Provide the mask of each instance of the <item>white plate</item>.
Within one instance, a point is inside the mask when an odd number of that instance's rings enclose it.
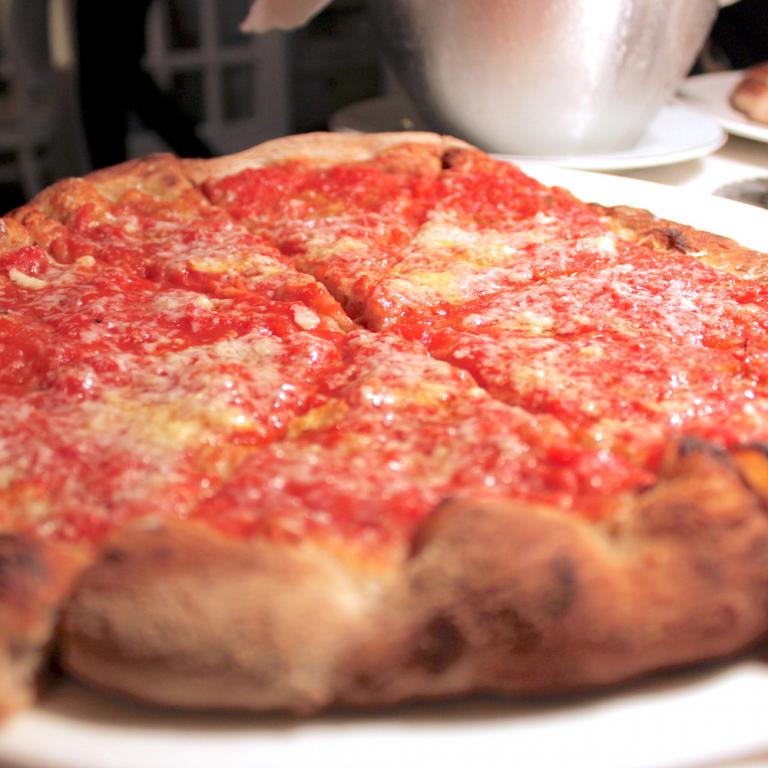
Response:
[[[629,149],[597,155],[563,156],[496,155],[504,159],[544,162],[562,167],[586,170],[624,170],[672,164],[705,156],[719,149],[725,143],[726,135],[716,120],[698,111],[676,103],[662,108],[637,144]],[[429,130],[428,126],[416,114],[412,106],[401,97],[389,96],[363,101],[347,106],[334,114],[329,123],[330,130],[345,132],[365,132],[411,130]]]
[[[565,187],[582,199],[607,205],[628,205],[648,209],[661,217],[688,224],[704,230],[730,237],[753,249],[768,252],[768,210],[710,195],[679,189],[668,185],[624,177],[559,168],[549,165],[530,161],[516,162],[525,172],[546,184]]]
[[[591,768],[724,768],[738,757],[740,768],[748,766],[747,760],[768,760],[768,664],[748,659],[730,667],[670,676],[616,693],[542,703],[506,703],[484,699],[458,704],[409,706],[383,714],[327,716],[305,720],[238,716],[188,715],[156,711],[118,703],[67,682],[54,691],[45,705],[10,722],[0,738],[0,761],[8,760],[14,768],[255,768],[432,768],[573,766]]]
[[[725,71],[693,76],[685,81],[680,92],[687,103],[715,119],[730,133],[763,142],[768,142],[768,126],[751,120],[730,105],[730,94],[743,76],[743,71]]]
[[[58,683],[39,706],[12,719],[0,732],[0,765],[16,768],[214,768],[297,768],[307,766],[331,766],[335,768],[423,768],[437,764],[443,768],[535,766],[588,766],[592,768],[714,768],[768,764],[768,657],[752,657],[687,673],[670,674],[609,693],[537,703],[479,700],[443,705],[420,705],[365,715],[339,715],[302,719],[178,714],[136,707],[89,691],[70,682]],[[768,212],[718,198],[692,195],[666,186],[625,178],[525,163],[525,170],[543,181],[568,187],[581,197],[607,204],[625,203],[649,208],[658,214],[739,238],[749,246],[768,250]]]

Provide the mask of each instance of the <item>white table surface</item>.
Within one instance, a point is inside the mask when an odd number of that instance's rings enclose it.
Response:
[[[610,172],[618,175],[695,190],[704,194],[712,194],[718,187],[731,182],[768,175],[768,144],[730,135],[725,145],[716,152],[703,158],[664,166],[625,171],[616,171]]]

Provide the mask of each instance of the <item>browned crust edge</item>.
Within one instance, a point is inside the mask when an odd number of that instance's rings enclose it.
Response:
[[[169,153],[159,153],[135,159],[113,166],[95,171],[82,178],[97,187],[99,191],[112,201],[117,201],[125,192],[139,191],[156,198],[164,200],[177,198],[193,190],[191,182],[187,179],[182,167],[182,161],[177,157]]]
[[[181,160],[170,153],[160,153],[127,161],[117,165],[95,171],[82,177],[62,179],[41,191],[26,205],[18,210],[22,212],[31,207],[39,209],[56,218],[72,202],[77,205],[82,204],[94,188],[102,195],[112,202],[119,200],[125,193],[137,191],[162,200],[174,199],[193,192],[207,203],[184,173]]]
[[[398,132],[371,134],[353,134],[317,132],[277,138],[236,154],[210,159],[180,161],[184,172],[195,185],[229,176],[249,168],[257,168],[290,160],[306,160],[320,165],[367,160],[398,144],[417,143],[433,145],[440,153],[452,148],[472,146],[462,140],[429,132]],[[731,239],[656,216],[647,210],[625,206],[608,207],[595,204],[595,208],[601,213],[617,234],[627,240],[641,243],[662,251],[676,251],[699,257],[705,263],[748,279],[762,278],[768,275],[768,261],[764,254],[748,249]]]
[[[32,702],[36,691],[37,678],[48,662],[49,648],[53,639],[59,609],[68,592],[78,565],[72,554],[29,537],[8,532],[0,532],[0,719]],[[20,222],[4,216],[0,221],[0,253],[34,243],[32,236]]]
[[[768,630],[768,520],[765,500],[752,481],[768,476],[768,461],[762,450],[743,451],[736,458],[696,443],[682,446],[653,490],[620,502],[611,523],[598,526],[563,513],[528,505],[467,499],[446,502],[425,522],[412,547],[379,571],[309,544],[293,548],[266,542],[245,543],[211,536],[211,532],[188,525],[126,530],[118,534],[82,579],[65,613],[60,637],[64,668],[81,679],[128,696],[174,707],[309,711],[337,704],[382,705],[415,698],[451,696],[479,690],[509,693],[554,692],[616,683],[652,670],[730,654],[756,641]]]
[[[232,175],[249,168],[256,168],[291,160],[305,160],[317,165],[326,165],[367,160],[394,146],[410,143],[429,144],[441,151],[454,147],[470,147],[464,142],[455,138],[427,132],[399,132],[368,134],[352,134],[316,132],[283,137],[269,141],[236,154],[211,159],[195,160],[182,160],[183,167],[191,180],[196,183]]]
[[[112,202],[118,201],[124,194],[137,191],[160,200],[173,200],[188,195],[193,195],[198,205],[209,205],[208,201],[186,176],[179,158],[167,153],[163,153],[135,159],[76,178],[64,178],[40,191],[31,201],[11,212],[6,219],[28,228],[34,241],[42,247],[49,248],[60,224],[66,220],[67,216],[89,201],[103,202],[101,196]]]
[[[74,578],[82,564],[77,554],[21,535],[4,533],[0,537],[0,718],[31,703],[36,695],[38,678],[47,666],[61,605],[70,591]]]
[[[676,252],[695,257],[707,265],[729,272],[743,279],[759,280],[768,278],[768,259],[765,254],[747,248],[732,239],[659,217],[644,209],[625,206],[608,207],[595,205],[616,234],[626,240],[650,247],[661,252]]]

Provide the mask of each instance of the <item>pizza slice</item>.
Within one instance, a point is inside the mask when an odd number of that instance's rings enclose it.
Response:
[[[85,255],[63,264],[34,243],[31,234],[15,219],[0,220],[0,426],[0,523],[3,537],[0,570],[4,595],[0,621],[0,707],[5,711],[29,702],[38,672],[48,660],[59,613],[76,576],[89,565],[102,540],[131,520],[181,519],[232,472],[252,448],[283,434],[292,416],[310,407],[327,368],[338,360],[339,324],[304,304],[249,295],[221,298],[158,284]]]
[[[242,589],[262,596],[246,603],[241,632],[276,633],[273,641],[287,646],[250,653],[238,628],[224,656],[214,654],[211,638],[192,632],[186,621],[200,621],[199,615],[155,615],[155,591],[148,599],[153,635],[141,635],[134,612],[144,600],[130,586],[130,595],[109,595],[110,608],[95,636],[89,629],[97,625],[83,616],[107,607],[87,586],[68,620],[62,658],[70,672],[103,686],[174,705],[202,705],[211,692],[202,684],[205,674],[223,675],[214,697],[219,706],[284,706],[287,695],[297,707],[325,705],[333,694],[322,677],[335,671],[315,666],[328,661],[329,641],[335,653],[345,653],[346,640],[323,637],[329,618],[344,610],[350,642],[362,630],[366,613],[376,623],[377,604],[402,576],[403,561],[427,518],[444,498],[505,499],[593,519],[615,515],[617,503],[648,483],[650,476],[617,457],[569,444],[568,432],[551,417],[537,418],[492,399],[460,370],[430,359],[419,345],[361,331],[345,336],[340,367],[328,374],[320,405],[291,422],[287,438],[252,452],[228,481],[190,513],[189,519],[225,534],[233,550],[252,548],[258,565]],[[263,592],[273,577],[266,557],[273,551],[294,551],[285,572],[276,564],[287,584],[266,601]],[[303,594],[305,579],[317,579],[321,594]],[[325,594],[327,578],[339,579],[332,594]],[[111,659],[108,668],[92,655],[97,650]],[[309,573],[294,563],[309,560]],[[207,582],[212,574],[204,567],[202,579]],[[215,610],[226,612],[231,608],[223,603]]]
[[[299,136],[266,144],[246,152],[211,162],[185,161],[185,171],[201,186],[210,200],[274,244],[301,270],[318,278],[343,305],[353,320],[359,318],[371,289],[402,256],[403,249],[421,227],[434,201],[442,171],[441,158],[444,149],[461,144],[457,140],[414,134],[407,137],[368,137],[360,141],[360,149],[353,149],[331,135],[307,138]]]
[[[477,161],[471,150],[453,153],[468,158],[442,176],[444,190],[408,251],[376,287],[365,308],[368,325],[376,329],[411,326],[410,335],[417,335],[419,326],[444,325],[469,329],[477,308],[494,302],[501,308],[508,294],[525,296],[527,291],[561,292],[558,310],[580,322],[578,317],[612,316],[609,290],[602,295],[603,307],[579,306],[580,299],[590,303],[601,286],[631,283],[626,290],[638,292],[637,280],[644,280],[646,292],[665,291],[670,307],[644,299],[640,307],[649,314],[631,319],[652,330],[658,325],[667,329],[681,311],[688,314],[687,322],[695,322],[689,307],[678,306],[681,301],[700,300],[706,302],[707,314],[719,310],[719,302],[742,302],[744,293],[759,291],[754,280],[762,260],[755,254],[723,238],[669,222],[659,221],[647,212],[626,208],[607,208],[578,201],[563,190],[545,187],[501,161]],[[515,188],[508,182],[498,191],[487,178],[493,165],[500,179],[515,178]],[[514,326],[520,312],[510,305],[506,320]],[[499,202],[521,198],[528,203]],[[566,307],[570,294],[575,299]],[[726,295],[729,289],[739,296]],[[520,321],[525,323],[525,307]],[[671,295],[678,286],[678,297]]]
[[[328,373],[322,404],[291,422],[287,438],[252,456],[239,468],[238,478],[203,505],[201,513],[213,526],[242,535],[261,534],[300,541],[309,535],[346,536],[360,546],[407,540],[417,525],[442,498],[459,495],[524,498],[569,508],[580,504],[592,516],[599,517],[600,500],[589,494],[596,487],[601,495],[641,487],[651,476],[613,455],[587,450],[573,444],[566,428],[553,416],[536,417],[492,399],[458,368],[432,360],[418,344],[406,344],[395,337],[356,332],[342,341],[342,368]]]
[[[59,608],[71,588],[73,579],[79,569],[78,557],[49,543],[15,533],[9,522],[15,508],[4,500],[0,504],[0,642],[0,717],[30,704],[33,698],[38,675],[49,654]],[[36,346],[26,335],[29,329],[16,318],[0,311],[0,394],[4,414],[15,406],[14,394],[27,391],[35,374]],[[29,234],[15,222],[0,218],[0,260],[15,256],[14,263],[19,264],[26,259],[34,263],[40,255]],[[5,450],[0,449],[0,482],[5,486],[8,458]]]
[[[0,355],[9,362],[0,375],[5,401],[2,418],[4,468],[1,498],[10,518],[47,533],[69,525],[67,509],[77,519],[100,518],[104,533],[127,519],[159,507],[180,515],[185,507],[174,501],[162,502],[162,493],[176,494],[180,487],[192,503],[235,467],[249,445],[257,445],[283,435],[292,417],[310,408],[329,368],[338,363],[341,334],[304,305],[245,297],[219,299],[174,288],[165,289],[115,269],[96,270],[95,262],[62,265],[35,248],[36,268],[30,270],[30,249],[8,249],[0,255]],[[28,272],[19,271],[23,260]]]
[[[38,243],[49,250],[59,262],[70,263],[82,258],[90,258],[145,279],[218,297],[254,294],[266,298],[304,303],[314,312],[333,319],[339,327],[349,327],[349,320],[323,286],[309,276],[298,272],[266,241],[248,232],[220,210],[210,205],[180,172],[180,161],[168,155],[161,155],[97,172],[84,179],[69,179],[52,186],[14,214],[32,233]]]
[[[504,400],[534,410],[555,413],[587,440],[640,460],[654,461],[672,436],[696,435],[726,446],[738,441],[763,439],[766,407],[765,366],[768,347],[765,285],[717,270],[686,254],[655,251],[619,243],[611,263],[593,265],[575,274],[556,276],[509,288],[431,314],[425,310],[417,322],[400,321],[400,331],[425,338],[433,355],[470,370],[479,382]]]
[[[363,314],[368,327],[379,329],[389,328],[406,319],[415,320],[423,315],[428,319],[451,308],[501,290],[559,274],[572,274],[588,267],[592,261],[603,262],[609,258],[612,245],[609,229],[601,222],[598,212],[562,189],[546,187],[522,173],[515,165],[497,162],[473,148],[456,148],[444,156],[444,169],[437,183],[433,202],[425,221],[397,264],[388,269],[367,298]]]
[[[310,711],[331,706],[379,706],[417,698],[447,698],[478,691],[519,695],[595,689],[654,670],[731,654],[766,635],[766,496],[749,477],[765,478],[766,456],[751,448],[729,455],[692,442],[670,452],[656,483],[641,493],[608,494],[600,522],[546,504],[476,495],[442,500],[396,547],[362,546],[351,525],[346,537],[307,534],[303,520],[314,518],[328,532],[317,497],[332,492],[327,501],[349,500],[353,522],[368,530],[367,509],[387,511],[375,482],[359,500],[362,481],[343,472],[337,483],[286,445],[285,452],[271,451],[272,465],[301,472],[285,492],[276,527],[259,525],[260,499],[278,496],[261,455],[254,459],[252,486],[245,472],[200,510],[199,524],[168,522],[123,528],[106,543],[96,563],[85,573],[64,609],[60,638],[63,663],[71,673],[95,686],[170,707]],[[219,533],[205,521],[207,513],[256,533],[245,539],[231,531]],[[338,472],[348,456],[314,448]]]

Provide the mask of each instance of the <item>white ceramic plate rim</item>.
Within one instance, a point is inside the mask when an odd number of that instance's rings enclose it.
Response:
[[[607,170],[628,170],[673,164],[703,157],[716,151],[726,142],[727,136],[714,119],[675,102],[662,108],[636,146],[629,149],[601,155],[577,156],[555,156],[495,155],[501,159],[523,162],[530,161],[555,165],[565,168],[596,171]],[[669,134],[671,128],[676,129],[676,135]]]
[[[479,700],[443,705],[421,705],[366,715],[336,715],[307,720],[209,715],[187,715],[140,708],[92,693],[68,681],[54,687],[42,704],[12,719],[0,732],[0,763],[18,768],[158,768],[175,765],[187,768],[296,768],[313,765],[341,768],[420,768],[438,764],[443,768],[531,766],[588,766],[594,768],[725,766],[738,758],[742,767],[768,761],[768,659],[751,658],[688,673],[671,674],[614,692],[542,703],[510,703]],[[738,236],[749,245],[768,250],[768,211],[635,179],[560,169],[548,165],[525,164],[524,169],[546,183],[564,185],[583,198],[611,205],[621,203],[649,208],[659,215],[708,228],[722,235]]]
[[[524,171],[546,184],[565,187],[582,199],[609,205],[627,205],[648,209],[659,216],[732,238],[753,249],[768,252],[768,210],[710,195],[655,182],[599,173],[593,173],[572,169],[559,168],[548,164],[528,160],[516,162]]]
[[[516,161],[533,161],[582,170],[627,170],[666,165],[703,157],[716,151],[725,143],[727,136],[715,119],[679,103],[672,103],[662,108],[637,144],[630,149],[597,155],[532,156],[528,155],[496,154],[500,159]],[[407,101],[396,97],[380,97],[359,102],[340,109],[331,119],[329,125],[332,130],[342,132],[403,130],[403,120],[416,129],[428,130]]]
[[[680,91],[686,103],[717,120],[728,133],[763,142],[768,142],[768,126],[751,120],[730,105],[730,95],[745,73],[739,69],[730,71],[716,72],[692,76],[685,81]]]

